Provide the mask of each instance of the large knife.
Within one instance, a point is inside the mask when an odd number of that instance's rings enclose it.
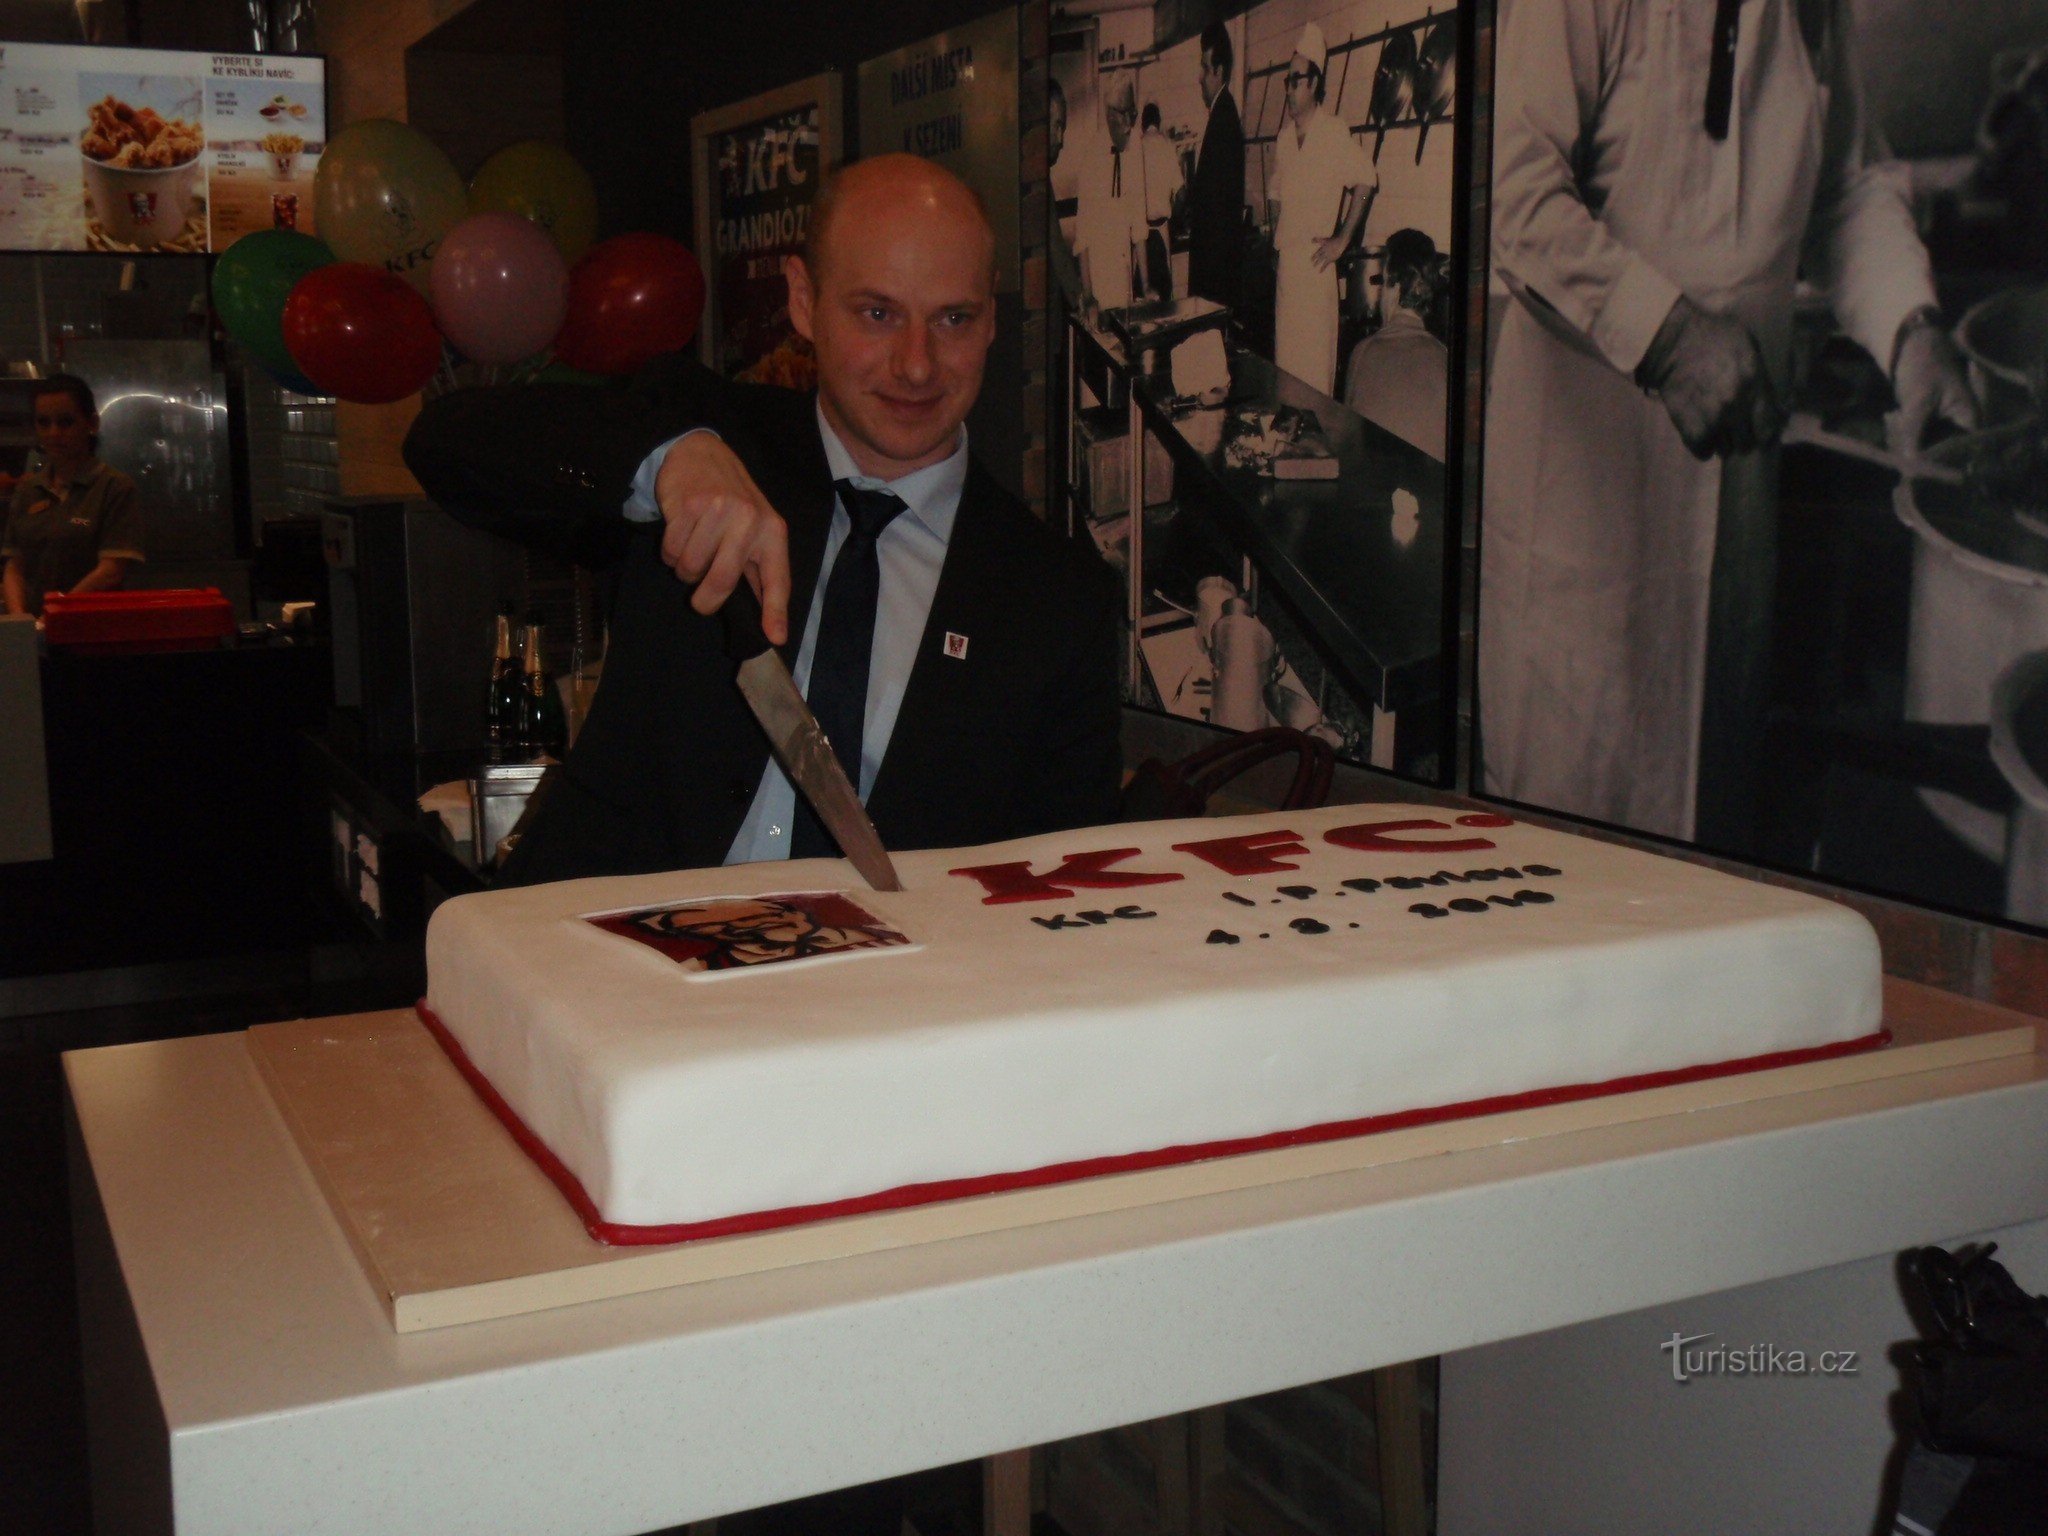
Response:
[[[897,891],[903,888],[879,835],[820,725],[796,686],[785,663],[764,634],[759,600],[743,579],[720,609],[726,653],[736,665],[738,686],[768,738],[774,757],[850,862],[872,890]]]

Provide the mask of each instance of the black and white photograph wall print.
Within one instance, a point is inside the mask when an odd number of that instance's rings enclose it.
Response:
[[[1496,43],[1487,380],[1478,623],[1478,786],[1492,795],[1958,909],[2041,926],[2048,921],[2048,451],[2041,414],[2048,359],[2048,11],[2035,0],[1975,0],[1964,16],[1935,0],[1500,0]]]
[[[1448,453],[1459,36],[1455,5],[1405,0],[1390,5],[1274,0],[1245,9],[1162,0],[1154,6],[1068,5],[1054,16],[1051,121],[1054,276],[1075,320],[1079,363],[1071,405],[1070,506],[1133,584],[1131,700],[1240,730],[1289,723],[1322,735],[1346,756],[1430,779],[1442,775],[1449,698],[1443,665],[1445,462]],[[1145,453],[1129,454],[1128,382],[1146,408]]]

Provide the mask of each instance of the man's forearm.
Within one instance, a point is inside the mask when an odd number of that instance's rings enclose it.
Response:
[[[29,613],[26,582],[21,560],[17,557],[10,557],[6,562],[4,578],[4,591],[8,613],[16,615]]]

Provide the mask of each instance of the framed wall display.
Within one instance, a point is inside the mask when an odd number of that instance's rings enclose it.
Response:
[[[889,152],[908,152],[936,160],[956,173],[981,195],[996,233],[998,292],[1014,292],[1019,286],[1018,12],[1008,8],[860,64],[858,72],[859,155],[866,157]]]
[[[697,249],[707,269],[707,306],[699,344],[702,361],[727,377],[807,389],[816,377],[808,347],[790,328],[782,269],[785,258],[800,251],[808,229],[808,214],[823,173],[843,157],[841,77],[830,71],[697,116],[691,121]]]
[[[1768,0],[1740,7],[1731,46],[1708,7],[1676,7],[1660,49],[1583,53],[1566,47],[1596,0],[1500,0],[1496,47],[1474,787],[1484,793],[1968,914],[2048,928],[2048,437],[2040,381],[2048,365],[2048,176],[2039,126],[2048,112],[2048,18],[2030,0],[1986,0],[1960,28],[1936,1]]]
[[[1246,9],[1166,0],[1055,26],[1051,52],[1052,196],[1073,316],[1066,505],[1129,583],[1126,683],[1130,702],[1242,730],[1283,723],[1321,735],[1347,758],[1441,784],[1454,768],[1458,436],[1450,400],[1463,346],[1460,298],[1468,129],[1457,98],[1468,18],[1437,0],[1269,0]]]
[[[57,44],[0,43],[0,251],[97,251],[121,254],[216,254],[250,231],[278,227],[313,232],[313,180],[326,140],[324,59],[275,54],[247,55]]]

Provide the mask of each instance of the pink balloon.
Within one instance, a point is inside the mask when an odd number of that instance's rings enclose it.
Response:
[[[464,218],[445,234],[430,271],[431,306],[442,331],[458,352],[471,359],[488,364],[513,363],[540,353],[554,338],[566,313],[568,282],[566,266],[554,241],[539,225],[520,215],[487,211]]]

